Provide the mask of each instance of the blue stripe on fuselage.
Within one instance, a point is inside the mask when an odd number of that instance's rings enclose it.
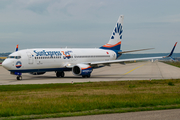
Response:
[[[24,73],[37,72],[43,72],[56,71],[70,71],[73,69],[71,68],[46,68],[44,69],[30,69],[16,70],[8,70],[11,72],[15,72]]]
[[[121,44],[113,47],[102,47],[104,46],[100,47],[100,49],[113,50],[120,50],[121,46]]]

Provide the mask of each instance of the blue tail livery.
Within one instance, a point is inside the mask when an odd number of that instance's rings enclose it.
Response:
[[[110,35],[110,39],[109,42],[101,47],[99,48],[103,49],[116,50],[120,50],[121,48],[121,43],[123,28],[123,23],[124,17],[125,16],[121,15],[118,20],[113,31],[111,37]]]

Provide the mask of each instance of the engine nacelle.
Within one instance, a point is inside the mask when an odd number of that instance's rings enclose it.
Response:
[[[91,66],[84,64],[78,64],[76,65],[72,68],[72,70],[73,74],[78,75],[83,75],[81,76],[90,75],[92,71],[93,70]]]
[[[32,72],[29,74],[36,75],[41,75],[47,73],[45,72]]]

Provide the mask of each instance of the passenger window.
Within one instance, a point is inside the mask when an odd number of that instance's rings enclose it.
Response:
[[[14,58],[19,59],[21,58],[21,56],[17,56]]]

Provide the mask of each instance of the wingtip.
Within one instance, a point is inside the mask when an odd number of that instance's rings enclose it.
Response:
[[[176,42],[171,52],[167,57],[171,57],[177,44],[177,42]]]
[[[176,42],[174,46],[178,45],[177,44],[177,42]]]

